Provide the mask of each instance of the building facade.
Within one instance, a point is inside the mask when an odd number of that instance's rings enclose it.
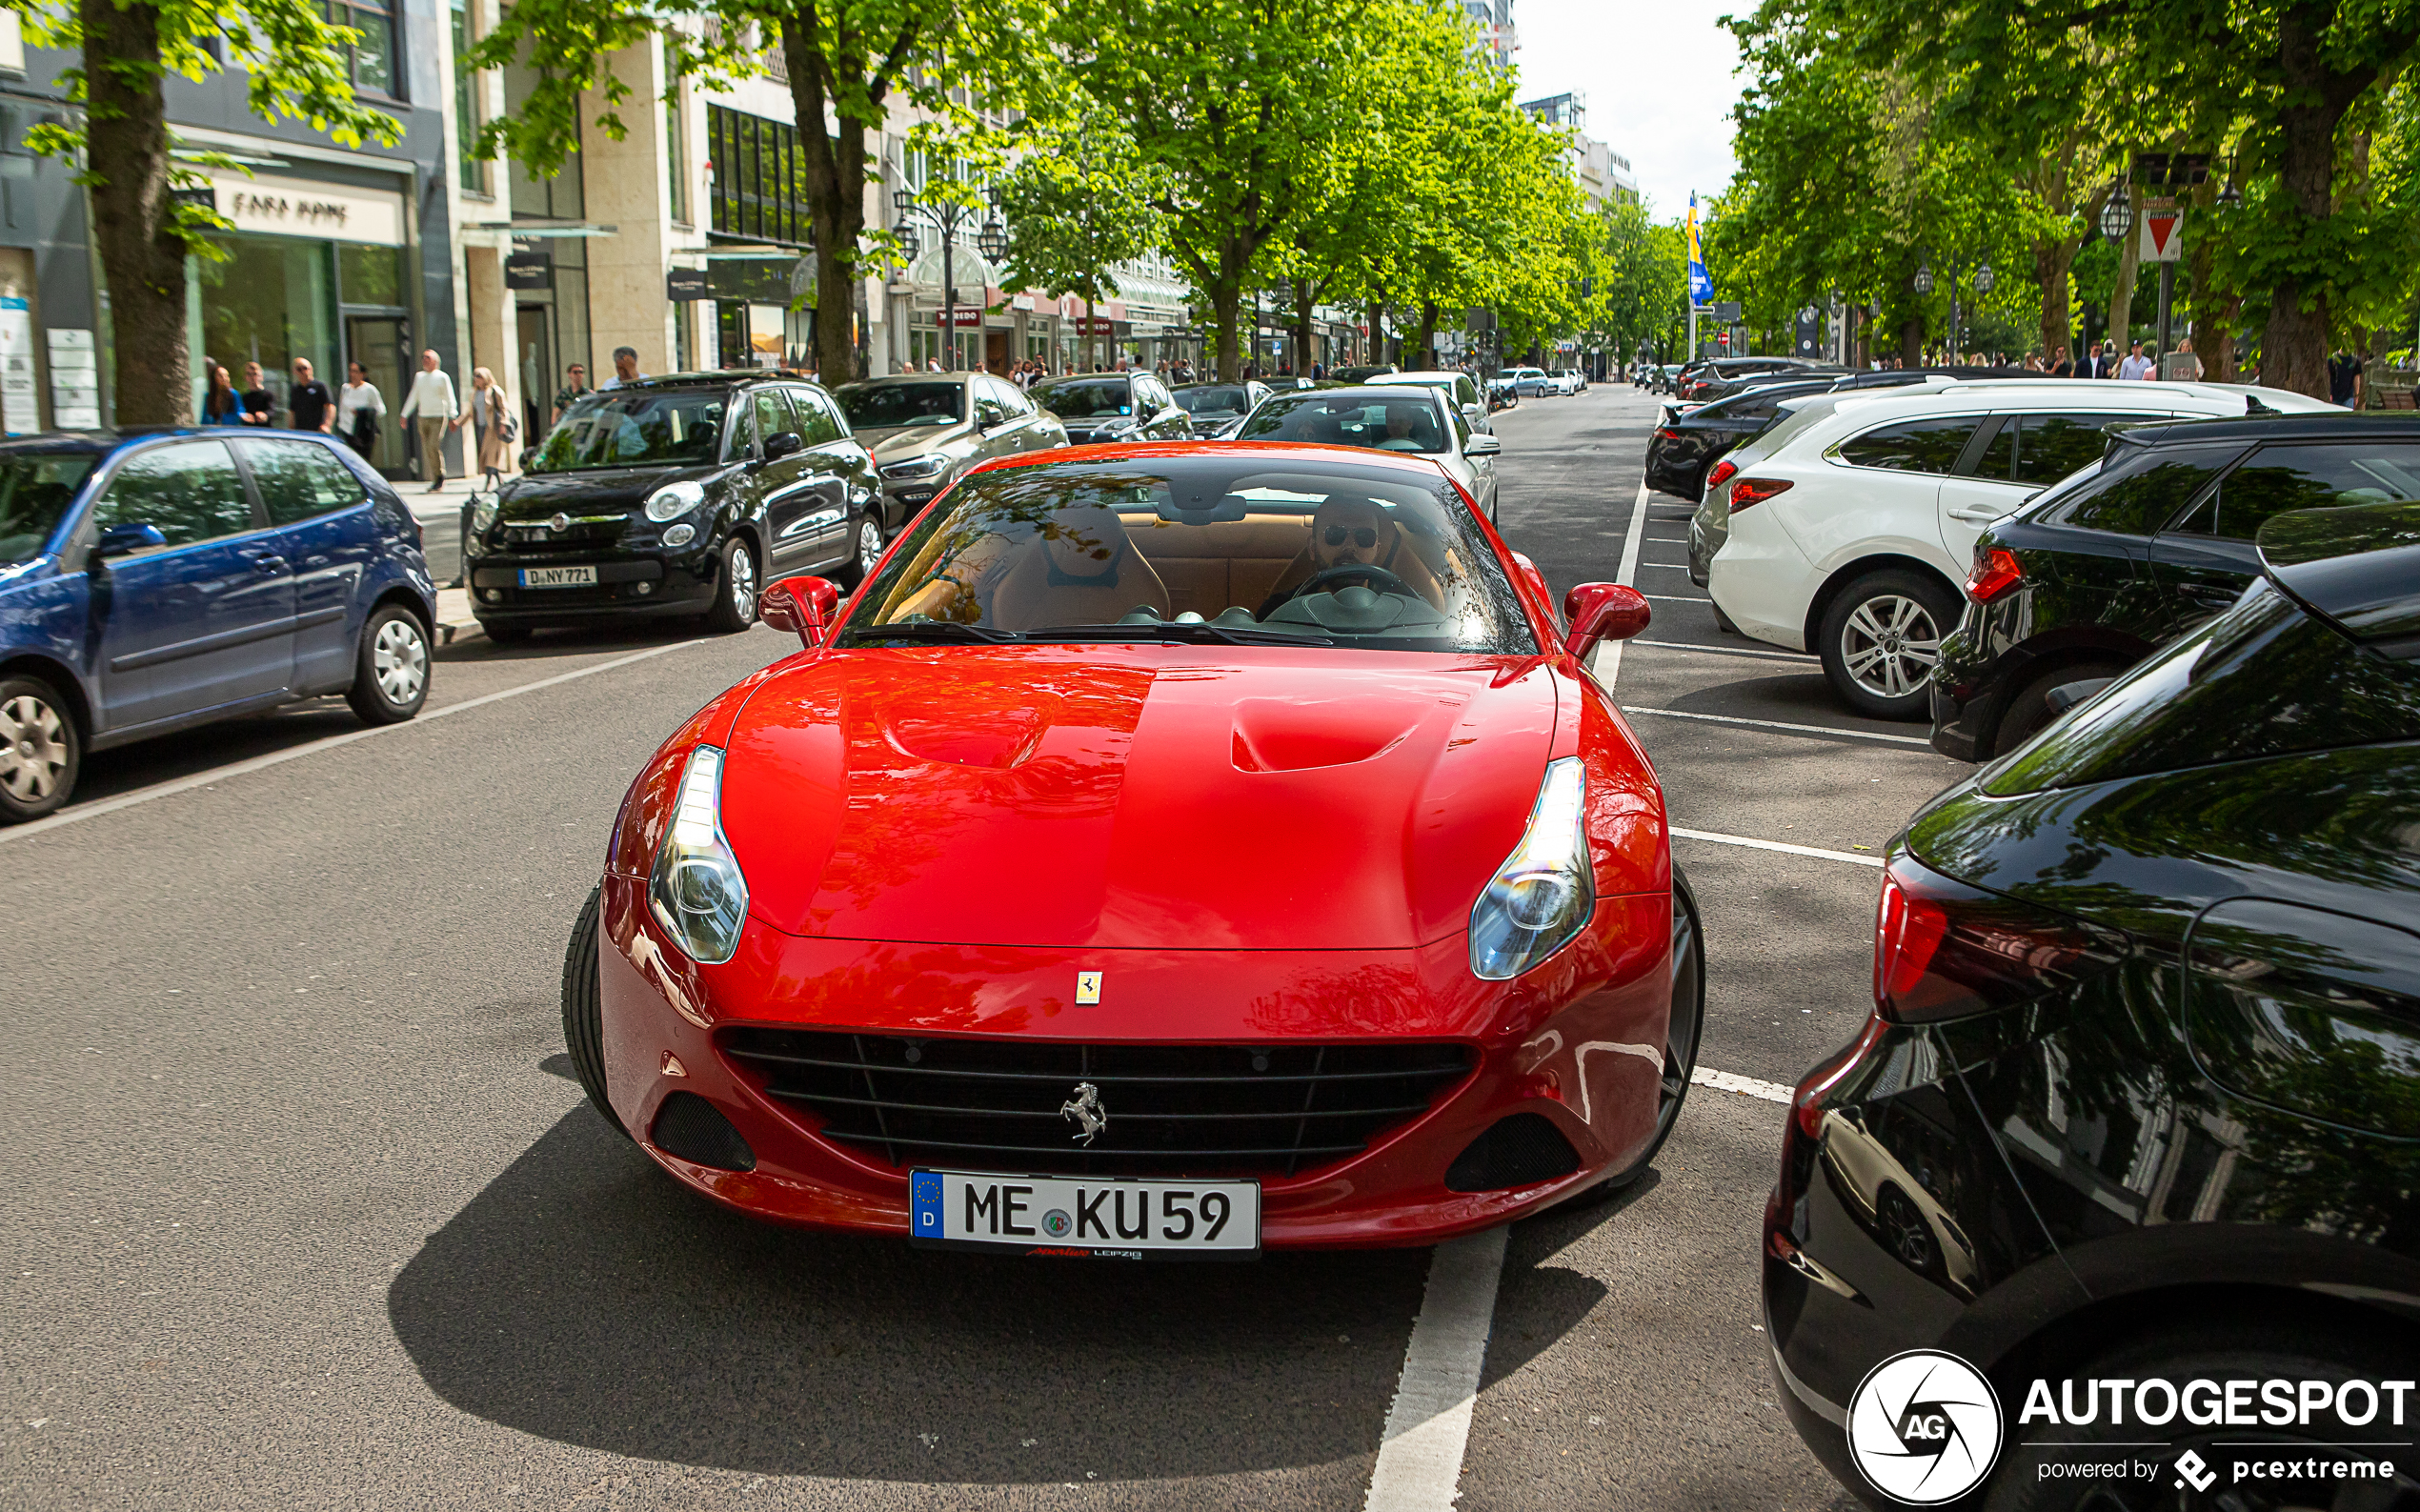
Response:
[[[1624,200],[1635,204],[1640,198],[1639,186],[1628,160],[1585,132],[1587,99],[1583,93],[1570,92],[1522,103],[1519,109],[1565,136],[1567,170],[1580,191],[1585,208],[1593,214],[1610,201]]]

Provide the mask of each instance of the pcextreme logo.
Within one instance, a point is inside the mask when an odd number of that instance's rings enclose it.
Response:
[[[1963,1359],[1941,1351],[1918,1349],[1886,1359],[1865,1377],[1847,1406],[1846,1431],[1851,1458],[1870,1483],[1886,1497],[1909,1505],[1934,1505],[1953,1501],[1982,1483],[1991,1470],[2003,1442],[2004,1420],[1997,1397],[1986,1378]]]

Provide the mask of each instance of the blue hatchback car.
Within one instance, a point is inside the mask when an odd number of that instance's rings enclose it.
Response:
[[[304,432],[207,430],[55,434],[0,443],[0,823],[34,818],[59,807],[74,789],[82,754],[309,697],[343,693],[364,721],[379,725],[413,718],[427,697],[435,599],[416,521],[390,485],[331,436]]]

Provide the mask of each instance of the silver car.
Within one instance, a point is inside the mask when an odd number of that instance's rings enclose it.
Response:
[[[1467,373],[1449,371],[1423,371],[1389,373],[1367,380],[1374,385],[1410,384],[1435,389],[1446,394],[1469,422],[1473,430],[1487,434],[1495,434],[1487,406],[1476,379]]]
[[[835,392],[856,437],[873,455],[882,485],[885,535],[897,531],[969,468],[989,458],[1069,444],[1064,426],[1011,383],[986,373],[901,373],[842,385]]]
[[[1388,386],[1373,382],[1358,386],[1274,393],[1253,409],[1235,437],[1238,441],[1279,440],[1363,447],[1422,456],[1439,464],[1465,490],[1490,522],[1495,521],[1498,496],[1496,463],[1502,444],[1494,434],[1477,432],[1441,389],[1427,386]]]

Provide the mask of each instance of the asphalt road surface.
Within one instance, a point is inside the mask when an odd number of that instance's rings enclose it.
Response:
[[[760,1228],[686,1196],[582,1104],[562,1052],[555,997],[561,949],[622,791],[646,752],[707,696],[787,649],[762,629],[737,637],[546,635],[508,651],[474,638],[442,650],[424,717],[365,738],[338,702],[94,757],[85,793],[60,820],[0,834],[14,954],[10,1053],[21,1069],[0,1160],[0,1507],[1361,1507],[1402,1450],[1382,1447],[1407,1355],[1447,1338],[1456,1296],[1491,1321],[1465,1437],[1445,1436],[1444,1481],[1395,1478],[1386,1508],[1847,1508],[1777,1409],[1756,1307],[1758,1230],[1784,1108],[1758,1095],[1697,1086],[1653,1175],[1622,1202],[1538,1217],[1432,1276],[1430,1250],[1272,1258],[1251,1266],[1078,1268]],[[1684,569],[1683,505],[1650,497],[1633,570],[1657,620],[1620,658],[1618,698],[1656,760],[1677,825],[1724,838],[1675,841],[1706,909],[1711,989],[1702,1064],[1766,1084],[1793,1081],[1864,1018],[1877,854],[1908,811],[1958,774],[1906,728],[1848,716],[1812,663],[1721,635]],[[1504,531],[1556,586],[1618,576],[1629,541],[1651,401],[1607,386],[1502,414]]]

